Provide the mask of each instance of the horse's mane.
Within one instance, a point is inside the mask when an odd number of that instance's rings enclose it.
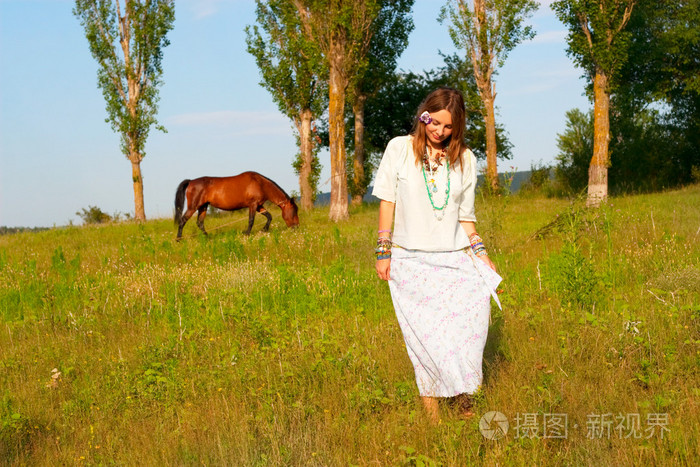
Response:
[[[257,175],[271,183],[273,185],[284,194],[285,197],[293,202],[294,202],[294,199],[287,194],[285,190],[276,183],[276,182],[269,178],[259,173],[255,172]]]

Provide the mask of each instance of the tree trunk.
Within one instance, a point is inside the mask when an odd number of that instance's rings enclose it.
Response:
[[[486,135],[486,156],[487,161],[486,182],[490,186],[492,193],[497,193],[499,188],[497,161],[497,148],[495,114],[495,91],[492,80],[494,57],[489,45],[487,32],[489,28],[486,12],[486,3],[482,0],[474,0],[473,5],[476,23],[476,29],[478,49],[472,48],[470,57],[474,71],[475,79],[484,108],[484,119]],[[463,8],[468,8],[464,3],[460,2]]]
[[[594,80],[594,141],[593,154],[589,168],[588,195],[587,206],[597,206],[603,201],[607,199],[608,193],[609,142],[610,138],[609,110],[610,98],[608,86],[608,78],[602,70],[596,69]]]
[[[354,135],[355,149],[353,161],[353,178],[354,192],[352,198],[352,204],[356,206],[361,205],[366,191],[366,187],[364,167],[365,159],[364,134],[364,112],[367,96],[358,94],[353,105],[353,109],[355,124],[355,133]]]
[[[495,114],[493,93],[490,91],[491,87],[490,83],[487,85],[490,90],[486,93],[482,93],[482,99],[484,104],[485,112],[484,118],[485,122],[486,139],[487,179],[493,193],[497,193],[499,188],[498,172],[497,165],[497,148],[496,131]]]
[[[146,220],[144,204],[143,181],[140,168],[141,156],[137,153],[131,153],[129,157],[132,165],[132,176],[134,193],[135,211],[135,219],[139,221],[144,221]]]
[[[310,180],[312,169],[313,155],[313,151],[311,139],[311,126],[312,114],[310,109],[304,109],[300,114],[300,125],[298,129],[300,137],[300,150],[302,163],[299,172],[299,184],[301,196],[301,206],[302,210],[313,210],[313,197],[312,188]]]
[[[331,46],[331,52],[329,86],[329,139],[331,166],[331,192],[329,218],[335,222],[349,218],[348,205],[348,197],[346,173],[346,155],[344,139],[345,134],[344,123],[345,91],[347,87],[347,81],[342,70],[343,48],[341,44],[336,43]]]

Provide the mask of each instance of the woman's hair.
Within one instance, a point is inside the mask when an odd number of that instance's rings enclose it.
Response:
[[[450,145],[447,151],[447,157],[452,167],[463,166],[462,156],[467,147],[464,140],[465,126],[465,106],[463,97],[460,91],[447,87],[440,87],[429,94],[418,107],[411,135],[413,136],[413,150],[416,160],[416,164],[420,165],[426,149],[426,125],[419,120],[419,116],[426,111],[430,113],[446,110],[450,112],[452,119],[452,133],[445,143]]]

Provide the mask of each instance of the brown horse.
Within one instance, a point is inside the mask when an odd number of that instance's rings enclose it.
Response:
[[[233,211],[245,208],[249,208],[249,217],[248,228],[244,234],[250,234],[254,221],[256,210],[268,219],[262,231],[268,231],[272,218],[271,214],[263,207],[263,203],[268,200],[279,206],[282,211],[282,216],[288,227],[295,227],[299,224],[298,213],[298,208],[293,198],[289,197],[275,182],[255,172],[245,172],[239,175],[228,177],[203,177],[192,180],[182,180],[177,189],[175,199],[175,213],[174,220],[178,228],[177,239],[181,239],[183,227],[194,212],[198,210],[197,223],[198,227],[207,235],[203,222],[209,205],[224,210]],[[187,210],[183,213],[185,196],[187,200]]]

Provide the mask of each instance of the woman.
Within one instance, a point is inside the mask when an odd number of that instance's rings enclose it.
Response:
[[[395,310],[415,372],[416,380],[424,407],[433,423],[438,420],[438,399],[477,392],[482,380],[482,359],[488,328],[491,295],[497,300],[495,288],[501,280],[475,228],[474,193],[476,182],[476,158],[464,143],[465,113],[463,97],[459,91],[449,88],[440,88],[429,94],[419,107],[411,135],[393,138],[388,144],[376,176],[373,194],[380,199],[376,268],[379,278],[388,281]],[[393,238],[391,231],[392,221],[394,225]],[[467,408],[465,415],[473,415]]]

